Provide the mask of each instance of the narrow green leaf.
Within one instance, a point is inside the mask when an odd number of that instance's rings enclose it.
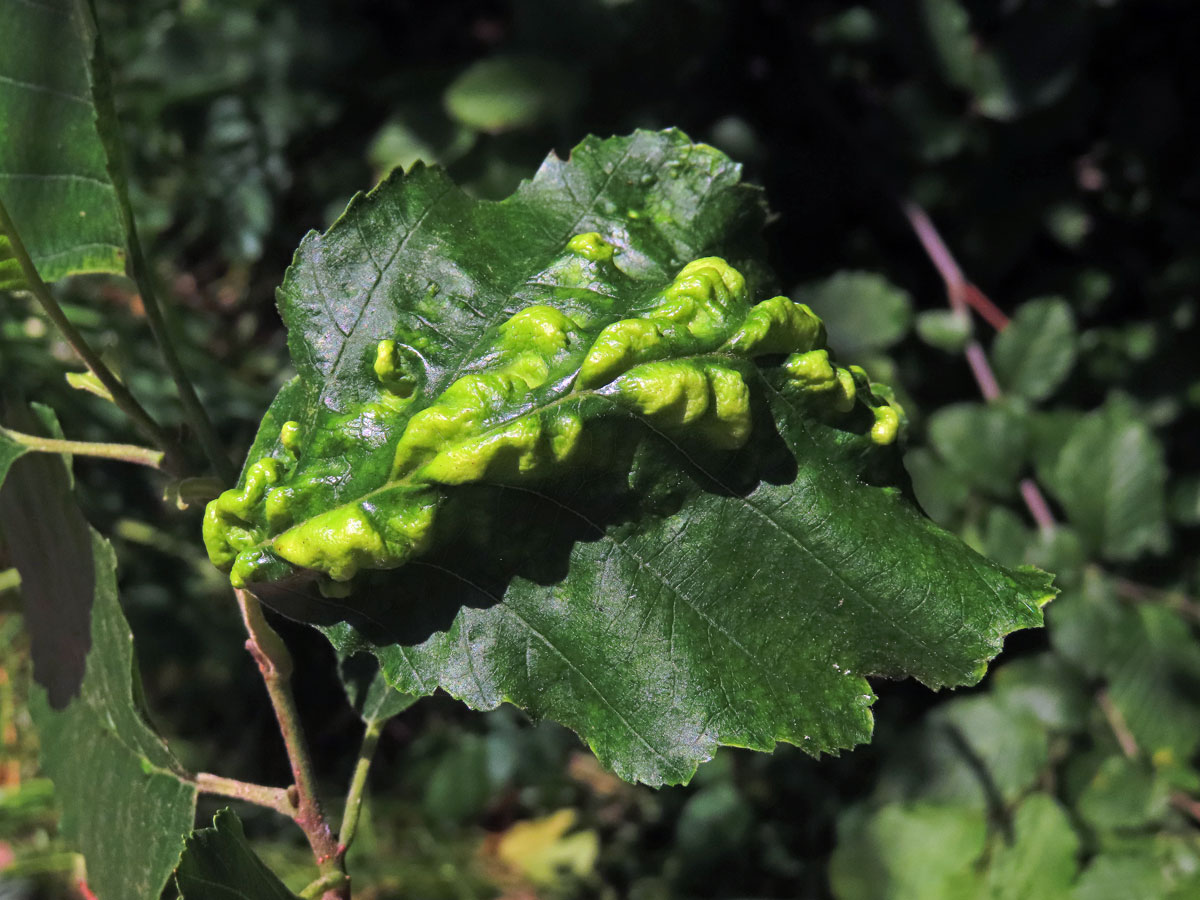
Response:
[[[932,686],[974,683],[1011,629],[1036,625],[1051,590],[1045,573],[996,567],[918,515],[893,479],[900,417],[886,389],[829,362],[821,324],[809,309],[766,293],[758,233],[765,217],[758,192],[740,182],[740,168],[718,152],[671,131],[582,143],[565,163],[554,156],[508,200],[473,201],[439,171],[419,166],[355,200],[327,234],[306,237],[278,295],[300,377],[285,387],[267,412],[239,485],[209,504],[204,534],[213,560],[288,615],[321,624],[341,654],[372,650],[390,686],[421,696],[440,688],[480,709],[507,701],[575,728],[621,776],[656,783],[684,781],[721,743],[770,750],[780,739],[820,754],[868,739],[873,695],[865,675],[914,676]]]
[[[107,158],[97,125],[97,111],[90,68],[97,40],[89,6],[79,0],[39,0],[0,4],[0,31],[5,45],[0,64],[0,194],[42,278],[50,282],[78,272],[124,272],[125,240],[117,192],[109,175]],[[0,235],[0,289],[20,288],[24,282]]]
[[[174,878],[182,900],[298,900],[259,858],[246,840],[241,822],[231,810],[225,809],[217,813],[212,827],[194,831],[188,838]]]
[[[1057,455],[1038,466],[1043,484],[1065,509],[1069,519],[1092,551],[1114,560],[1133,560],[1148,552],[1165,551],[1168,537],[1165,511],[1166,461],[1161,443],[1124,402],[1111,401],[1102,408],[1082,418],[1075,423]]]
[[[824,320],[828,333],[830,346],[839,353],[856,359],[869,351],[886,348],[901,340],[907,333],[912,323],[912,301],[908,293],[894,285],[879,273],[860,271],[841,271],[821,281],[801,286],[793,294],[793,299],[807,304]]]
[[[1005,391],[1036,401],[1050,397],[1070,372],[1076,359],[1078,341],[1073,311],[1063,299],[1045,298],[1030,301],[1022,305],[1008,327],[996,337],[992,350],[992,361],[998,380]]]
[[[53,782],[62,813],[60,832],[86,858],[89,886],[100,900],[157,900],[178,861],[187,834],[191,832],[197,793],[159,736],[146,722],[140,704],[141,691],[131,635],[117,598],[115,556],[108,542],[92,531],[89,557],[95,560],[96,591],[91,623],[91,644],[80,694],[61,711],[53,709],[45,692],[35,685],[29,704],[40,739],[42,767]]]

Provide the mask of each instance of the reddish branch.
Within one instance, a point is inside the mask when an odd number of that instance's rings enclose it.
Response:
[[[249,638],[245,645],[257,664],[268,692],[281,731],[295,783],[286,792],[293,818],[304,832],[310,844],[319,869],[322,900],[350,900],[350,884],[345,872],[344,857],[320,803],[311,759],[290,686],[293,662],[286,645],[266,620],[258,600],[247,591],[236,590],[238,603]]]
[[[965,317],[972,309],[999,332],[1007,327],[1011,320],[980,289],[967,280],[956,260],[927,214],[919,205],[911,201],[905,201],[900,204],[904,213],[928,257],[942,278],[950,307],[956,313]],[[985,350],[977,340],[970,339],[964,349],[964,355],[982,395],[987,402],[997,402],[1002,396],[1002,391],[987,358]],[[1038,485],[1030,477],[1020,481],[1020,492],[1031,516],[1044,534],[1053,531],[1056,525],[1053,514]]]

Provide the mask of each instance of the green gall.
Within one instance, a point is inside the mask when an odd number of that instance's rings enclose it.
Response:
[[[569,318],[553,307],[541,305],[526,308],[513,316],[500,327],[503,349],[533,351],[545,359],[552,358],[565,350],[578,326]]]
[[[296,566],[325,573],[335,581],[348,581],[362,568],[384,569],[399,566],[423,549],[431,528],[438,497],[432,492],[423,490],[405,491],[396,506],[365,500],[332,509],[313,517],[275,537],[272,548],[279,557]]]
[[[575,383],[576,389],[588,389],[604,385],[640,361],[652,359],[669,343],[660,324],[644,319],[630,319],[616,322],[604,328],[591,346],[580,368]]]
[[[282,447],[294,456],[298,454],[300,448],[301,432],[301,427],[299,423],[295,421],[288,421],[281,427],[279,439]]]
[[[569,240],[567,244],[568,251],[592,262],[609,262],[613,259],[614,247],[603,239],[597,232],[577,234]]]
[[[742,448],[753,434],[751,359],[780,355],[784,393],[815,401],[805,407],[822,416],[840,416],[862,403],[875,417],[867,439],[879,445],[893,443],[904,427],[903,412],[883,387],[876,392],[862,369],[836,367],[826,350],[824,326],[808,307],[777,295],[752,306],[745,277],[723,259],[711,256],[687,263],[670,282],[655,292],[613,266],[614,246],[594,232],[571,237],[563,255],[524,287],[538,299],[484,332],[456,376],[436,397],[424,393],[426,365],[416,350],[421,335],[378,341],[370,367],[379,391],[342,410],[319,409],[312,422],[285,421],[277,434],[286,458],[260,458],[247,468],[238,487],[221,493],[207,508],[202,529],[210,557],[238,585],[277,580],[301,570],[316,573],[322,594],[341,597],[358,571],[399,567],[428,551],[439,509],[450,487],[482,482],[513,484],[552,478],[570,468],[616,465],[614,435],[596,420],[636,414],[650,430],[722,452]],[[621,290],[636,291],[637,313],[618,319],[613,308]]]
[[[791,384],[804,390],[815,392],[827,391],[835,386],[838,382],[836,371],[829,359],[828,350],[820,349],[791,355],[785,360],[784,369]]]
[[[729,340],[727,345],[732,351],[748,357],[799,352],[822,346],[826,340],[823,322],[805,304],[797,304],[786,297],[778,296],[764,301],[751,308],[744,322]]]
[[[870,431],[871,440],[875,443],[881,445],[887,445],[894,442],[898,434],[900,426],[900,419],[895,409],[886,405],[873,408],[875,421]]]
[[[383,401],[389,408],[402,409],[415,394],[418,383],[412,372],[405,369],[401,346],[395,340],[387,339],[379,342],[376,348],[373,370],[383,390]]]

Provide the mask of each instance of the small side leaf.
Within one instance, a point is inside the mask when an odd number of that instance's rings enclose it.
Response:
[[[297,900],[297,898],[257,856],[246,840],[241,822],[231,810],[223,809],[215,815],[213,827],[194,831],[187,840],[185,850],[180,860],[175,879],[181,900]]]
[[[416,703],[419,698],[396,690],[389,686],[381,671],[377,660],[369,654],[357,654],[349,656],[339,656],[338,674],[351,705],[367,725],[377,725],[397,715]]]

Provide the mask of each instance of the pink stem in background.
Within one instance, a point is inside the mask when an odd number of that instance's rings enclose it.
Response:
[[[962,270],[927,213],[913,201],[901,201],[901,208],[931,262],[943,280],[951,310],[966,315],[968,309],[973,309],[997,331],[1002,331],[1011,321],[984,293],[964,277]],[[977,340],[969,340],[964,349],[966,360],[982,395],[987,402],[992,403],[1002,398],[1002,391],[988,361],[985,350]],[[1020,493],[1031,516],[1044,534],[1054,530],[1056,522],[1050,507],[1036,482],[1029,477],[1020,481]]]

